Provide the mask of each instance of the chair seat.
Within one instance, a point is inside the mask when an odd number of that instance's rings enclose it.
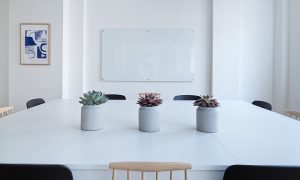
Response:
[[[265,166],[245,165],[233,165],[228,167],[225,171],[223,180],[296,180],[300,179],[300,167],[277,166]]]
[[[32,164],[0,164],[0,179],[3,180],[73,180],[72,172],[71,171],[68,167],[61,165],[50,165],[42,164],[44,165]]]
[[[106,97],[110,100],[126,100],[126,97],[124,95],[116,94],[105,94]]]
[[[270,103],[263,101],[256,100],[252,102],[252,104],[265,109],[272,111],[272,105]]]
[[[174,97],[173,100],[196,100],[200,99],[200,96],[194,95],[178,95]]]
[[[26,105],[28,109],[34,107],[45,103],[45,100],[41,98],[35,98],[37,99],[32,99],[27,102]]]

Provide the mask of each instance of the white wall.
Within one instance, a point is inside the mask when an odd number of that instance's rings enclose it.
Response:
[[[287,108],[288,98],[288,61],[288,0],[275,0],[274,13],[274,61],[273,92],[273,110],[280,113],[284,113]]]
[[[239,34],[240,29],[239,25],[240,5],[240,0],[214,0],[213,3],[213,66],[212,71],[213,77],[212,88],[214,96],[219,99],[225,100],[227,99],[238,100],[239,92],[239,49],[240,45]]]
[[[86,25],[85,68],[85,86],[84,90],[99,89],[107,93],[117,93],[124,94],[130,99],[137,99],[138,93],[146,91],[153,91],[162,93],[163,99],[170,99],[177,94],[205,94],[210,92],[210,85],[211,33],[211,0],[187,0],[185,1],[179,0],[103,0],[86,0],[86,8],[85,21]],[[193,82],[173,82],[168,83],[164,82],[104,82],[100,80],[100,28],[150,28],[176,28],[191,29],[195,30],[196,52],[196,60],[194,68],[195,76]]]
[[[254,100],[261,100],[269,102],[272,104],[273,94],[273,60],[274,18],[274,0],[241,0],[240,23],[240,48],[239,77],[239,92],[240,100],[244,100],[250,102]]]
[[[8,37],[8,23],[9,19],[8,14],[8,4],[9,4],[8,0],[1,0],[0,3],[0,25],[1,23],[0,30],[1,39],[0,44],[0,107],[9,105],[8,104],[8,48],[9,44]]]
[[[263,100],[272,103],[273,93],[273,27],[274,29],[273,21],[274,7],[273,0],[218,0],[214,0],[213,11],[213,84],[213,95],[220,99],[243,100],[250,102],[254,100]]]
[[[84,15],[78,17],[78,23],[84,16],[84,45],[83,49],[84,59],[84,65],[83,76],[81,71],[82,70],[78,70],[77,78],[81,83],[81,75],[84,81],[83,90],[99,89],[108,93],[119,93],[124,94],[131,99],[137,99],[137,92],[150,91],[154,91],[161,92],[164,98],[171,99],[174,95],[186,93],[197,94],[202,94],[211,93],[221,99],[236,99],[245,100],[251,102],[256,99],[268,101],[272,104],[273,92],[273,56],[274,24],[273,20],[274,14],[274,4],[273,0],[216,0],[212,1],[206,0],[189,0],[184,2],[177,0],[176,1],[166,0],[160,1],[156,0],[152,1],[128,0],[123,1],[117,0],[108,1],[106,0],[88,0],[78,12],[81,15],[84,9]],[[190,28],[196,30],[196,48],[198,52],[196,56],[195,71],[195,80],[191,83],[142,82],[105,82],[100,80],[101,45],[100,40],[100,28],[150,28]],[[70,49],[81,49],[76,47],[71,43]],[[77,52],[77,57],[81,57],[81,53]]]
[[[63,7],[63,1],[59,0],[14,0],[9,0],[9,39],[10,43],[9,48],[9,103],[15,106],[16,110],[19,110],[25,108],[25,104],[27,100],[38,97],[42,97],[48,101],[53,99],[62,98],[62,35],[63,21],[62,17],[63,13],[62,9]],[[20,37],[19,35],[20,23],[42,23],[51,23],[51,65],[36,66],[28,65],[20,65],[20,55],[19,51],[20,45]]]
[[[84,0],[64,0],[63,9],[63,70],[63,82],[62,86],[63,92],[63,98],[77,98],[82,95],[83,89],[83,76],[84,78],[83,70],[84,70],[83,66],[84,58],[83,53],[84,55],[84,31],[85,27],[84,20]]]
[[[273,87],[278,78],[273,78],[273,60],[274,26],[274,2],[279,0],[190,0],[184,1],[176,0],[65,0],[9,0],[9,7],[9,38],[10,42],[9,49],[9,103],[20,109],[25,108],[25,103],[29,98],[42,97],[48,100],[59,98],[76,98],[84,91],[94,89],[101,90],[107,93],[119,93],[124,94],[130,99],[137,99],[138,92],[149,91],[161,92],[164,99],[170,99],[177,94],[204,94],[211,93],[221,99],[242,99],[250,102],[255,99],[259,99],[272,102],[273,96]],[[194,69],[195,77],[193,82],[103,82],[100,78],[100,28],[148,28],[186,28],[194,29],[196,33],[195,39],[197,52]],[[48,66],[29,66],[19,65],[19,26],[20,22],[49,22],[52,26],[52,64]],[[290,13],[290,22],[297,21],[299,16],[297,9],[298,0],[290,0],[296,8]],[[292,67],[297,66],[298,54],[296,48],[290,51],[293,56]],[[291,26],[291,39],[298,37],[297,33],[298,27],[294,22]],[[290,72],[291,78],[298,75],[295,70]],[[290,44],[295,48],[298,43],[291,40]],[[289,101],[293,102],[296,96],[290,96]],[[291,87],[296,92],[289,92],[297,95],[296,91],[298,87]],[[274,69],[274,76],[277,71],[278,63]],[[38,8],[40,4],[48,8]]]
[[[291,109],[295,110],[300,111],[300,57],[300,49],[299,51],[300,43],[300,1],[298,0],[289,0],[289,45],[288,43],[289,49],[289,69],[288,80],[289,78],[288,85],[289,83],[288,90],[288,108]]]

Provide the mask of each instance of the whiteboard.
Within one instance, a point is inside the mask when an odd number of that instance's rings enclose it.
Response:
[[[193,81],[193,72],[192,65],[194,61],[194,53],[193,36],[194,32],[192,30],[168,29],[102,29],[101,32],[101,61],[101,79],[104,81]]]

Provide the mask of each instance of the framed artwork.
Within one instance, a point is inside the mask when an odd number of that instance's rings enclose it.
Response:
[[[50,52],[51,43],[50,24],[38,23],[39,24],[23,23],[21,24],[20,25],[20,40],[21,38],[20,47],[20,64],[23,65],[49,65],[50,63],[50,58],[51,50]]]

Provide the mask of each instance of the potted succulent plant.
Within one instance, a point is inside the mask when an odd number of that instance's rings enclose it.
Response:
[[[136,103],[140,105],[139,112],[139,129],[140,131],[149,132],[153,132],[158,131],[160,130],[160,126],[159,115],[160,117],[158,106],[163,103],[159,93],[140,93],[139,95],[139,99]]]
[[[220,106],[220,105],[217,100],[212,98],[212,96],[206,95],[207,96],[203,95],[204,96],[200,96],[200,98],[194,102],[194,106],[198,106],[198,107],[196,111],[196,126],[198,131],[206,132],[210,132],[210,133],[219,131],[218,130],[218,114],[216,108]]]
[[[81,109],[81,129],[83,130],[90,131],[103,129],[103,120],[101,117],[101,107],[100,105],[104,103],[108,100],[106,96],[100,91],[96,91],[92,90],[94,91],[89,91],[83,94],[83,97],[80,97],[80,99],[79,103],[83,104],[82,108]]]

